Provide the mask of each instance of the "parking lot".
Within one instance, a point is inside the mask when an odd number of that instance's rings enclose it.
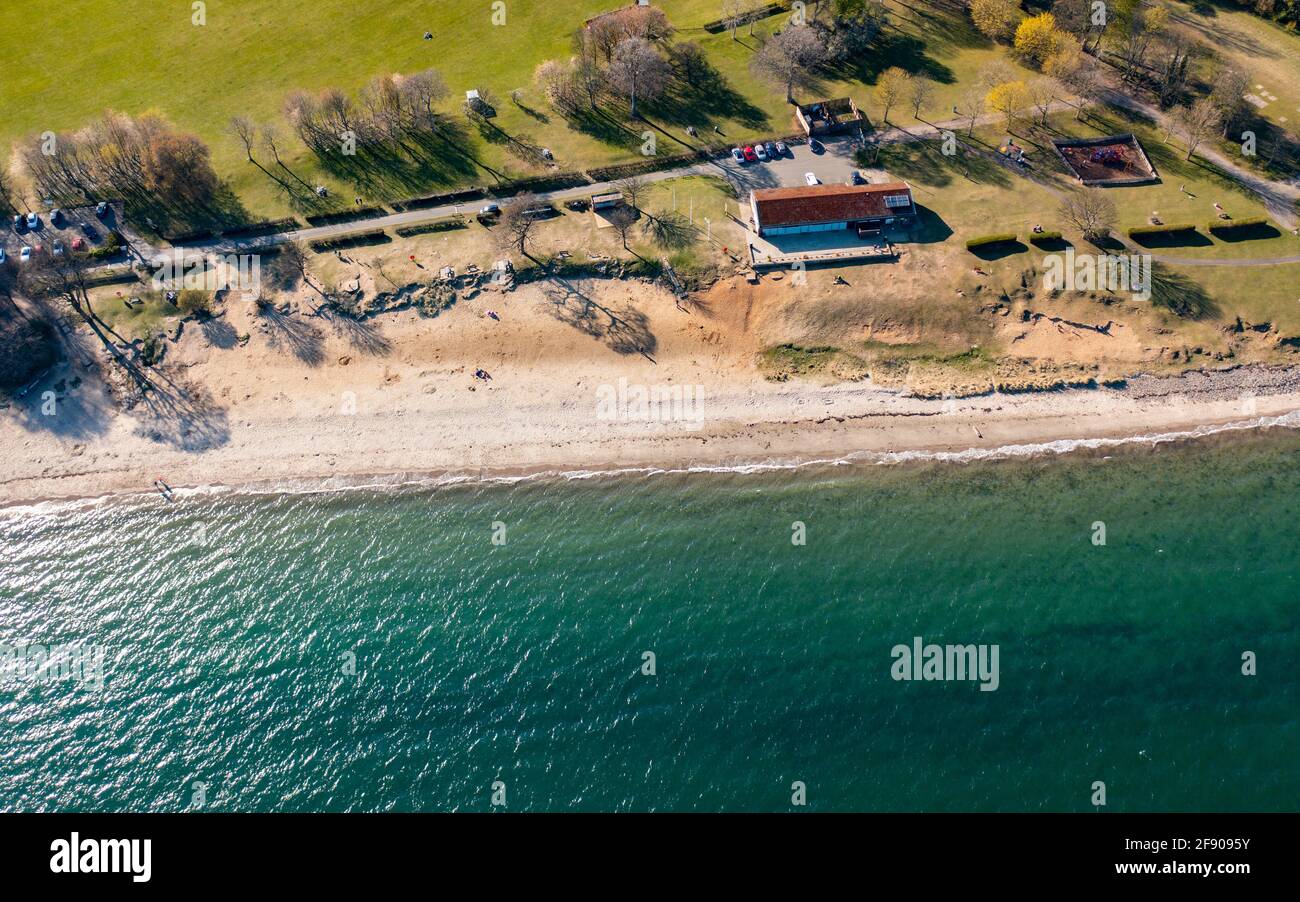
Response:
[[[738,186],[741,197],[745,198],[750,190],[768,188],[802,186],[806,184],[805,173],[812,172],[823,184],[847,184],[856,166],[852,158],[851,139],[844,135],[825,140],[823,153],[814,153],[808,144],[789,145],[790,154],[769,162],[738,163],[729,157],[720,162],[730,180]]]
[[[65,209],[61,226],[53,226],[48,210],[38,212],[39,221],[35,229],[24,228],[20,231],[15,229],[12,215],[7,217],[0,228],[0,245],[11,259],[18,261],[22,246],[28,246],[49,252],[56,240],[61,241],[65,251],[70,251],[78,238],[85,243],[85,249],[95,248],[104,242],[110,230],[116,228],[120,218],[120,205],[112,203],[102,221],[97,215],[93,206]]]

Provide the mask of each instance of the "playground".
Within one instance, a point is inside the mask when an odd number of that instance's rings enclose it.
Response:
[[[1052,144],[1067,167],[1083,185],[1121,185],[1144,184],[1158,181],[1159,177],[1137,138],[1132,133],[1097,138],[1081,139],[1053,140]]]

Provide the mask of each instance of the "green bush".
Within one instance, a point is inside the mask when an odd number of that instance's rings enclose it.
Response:
[[[1185,232],[1196,232],[1196,226],[1192,224],[1165,224],[1134,227],[1128,229],[1127,233],[1130,238],[1143,236],[1164,235]]]
[[[1207,226],[1207,230],[1214,232],[1226,232],[1230,231],[1257,228],[1268,225],[1267,217],[1254,217],[1237,220],[1218,220],[1210,222]]]
[[[1044,231],[1030,236],[1030,241],[1036,243],[1061,241],[1063,234],[1059,231]]]
[[[1014,233],[1002,233],[972,238],[966,242],[966,249],[971,250],[999,244],[1013,243],[1017,241],[1017,235]]]

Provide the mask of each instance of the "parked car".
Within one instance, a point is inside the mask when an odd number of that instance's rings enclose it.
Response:
[[[22,246],[20,253],[20,261],[24,263],[28,262],[31,258],[33,251],[32,246]]]
[[[73,240],[71,247],[72,251],[83,251],[86,247],[86,242],[82,237],[78,237]]]
[[[815,174],[811,172],[804,173],[807,185],[812,186],[821,184]]]
[[[483,205],[478,214],[481,217],[494,217],[500,215],[501,210],[500,205],[494,202]]]
[[[757,158],[754,146],[747,146],[742,150],[746,161],[751,162],[755,162]]]
[[[822,154],[825,150],[824,146],[820,142],[815,139],[810,139],[809,143],[809,147],[812,152],[816,154]]]
[[[40,221],[38,215],[35,213],[28,213],[26,219],[26,225],[28,229],[35,229],[39,227]]]
[[[731,150],[731,154],[734,161],[738,163],[745,163],[745,156],[740,148],[734,146]]]
[[[789,149],[785,143],[778,141],[775,145],[777,153],[782,156],[791,155]]]
[[[61,226],[64,220],[64,216],[62,210],[58,208],[51,209],[50,216],[51,224],[57,227]]]
[[[589,201],[585,199],[579,198],[571,200],[565,202],[565,205],[569,210],[577,212],[585,212],[589,207]]]
[[[764,147],[769,158],[773,160],[778,159],[779,156],[776,144],[770,141],[765,143]]]
[[[868,183],[867,179],[863,177],[860,171],[855,169],[851,174],[849,184],[854,185],[863,185]]]
[[[61,240],[57,239],[53,241],[52,248],[52,252],[53,256],[62,256],[64,252],[64,246]]]
[[[0,247],[0,265],[4,264],[7,258],[6,253],[3,247]]]
[[[109,214],[109,205],[105,202],[99,202],[96,206],[95,211],[98,218],[103,219]]]
[[[15,231],[21,233],[25,227],[25,218],[20,214],[18,214],[13,217],[13,227]]]
[[[763,144],[759,143],[754,146],[754,152],[758,160],[762,162],[768,161],[769,157]]]

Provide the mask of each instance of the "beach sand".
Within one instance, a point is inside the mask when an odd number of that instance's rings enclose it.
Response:
[[[1285,415],[1300,409],[1300,368],[1245,366],[1169,377],[1139,376],[1120,388],[1092,388],[926,400],[864,380],[825,385],[810,381],[768,382],[756,369],[755,356],[773,334],[742,280],[732,278],[684,307],[660,288],[639,281],[553,282],[482,292],[431,318],[410,310],[388,312],[362,322],[301,311],[266,317],[245,300],[228,300],[224,316],[205,322],[187,321],[156,372],[161,389],[150,402],[122,413],[94,374],[72,361],[0,413],[0,505],[151,490],[155,478],[177,487],[470,475],[656,468],[711,468],[843,459],[855,455],[942,452],[1173,433]],[[671,392],[666,423],[636,405],[638,390]]]

